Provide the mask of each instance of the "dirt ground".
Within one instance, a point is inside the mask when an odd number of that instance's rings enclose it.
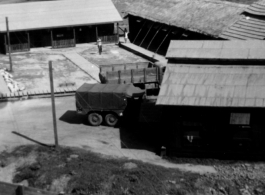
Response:
[[[47,48],[43,48],[33,49],[30,53],[16,54],[12,54],[13,70],[12,74],[14,80],[24,85],[27,91],[45,90],[50,88],[48,62],[52,60],[53,68],[54,85],[55,89],[64,87],[64,84],[75,84],[68,86],[80,87],[84,82],[89,83],[96,83],[97,81],[92,78],[87,72],[85,72],[76,64],[67,59],[64,54],[71,53],[77,53],[85,59],[91,64],[98,65],[103,65],[127,63],[142,62],[147,60],[121,48],[117,45],[113,44],[109,44],[103,45],[103,51],[102,56],[98,54],[97,46],[93,43],[89,44],[84,44],[74,48],[58,49],[54,50]],[[0,69],[5,68],[9,69],[10,66],[9,61],[9,57],[5,55],[0,55]]]
[[[146,194],[217,195],[263,195],[265,191],[265,167],[264,162],[224,161],[213,159],[185,159],[181,158],[171,159],[163,159],[155,154],[151,133],[152,129],[146,132],[134,123],[127,123],[123,126],[113,128],[105,126],[93,127],[88,125],[85,117],[77,115],[75,111],[74,97],[56,98],[56,109],[59,143],[62,147],[58,153],[48,147],[38,146],[43,145],[52,146],[54,142],[50,99],[37,99],[12,102],[5,104],[0,103],[0,151],[0,181],[23,183],[31,186],[54,191],[64,190],[73,194]],[[138,168],[131,170],[123,169],[126,163],[135,163]],[[37,143],[33,146],[26,146],[26,145]],[[98,170],[95,175],[94,170]],[[83,181],[92,181],[87,183]]]
[[[129,123],[129,125],[115,128],[105,126],[93,127],[88,125],[86,117],[87,116],[77,115],[75,109],[75,97],[62,97],[56,99],[56,111],[59,142],[61,145],[68,146],[78,147],[109,156],[124,157],[132,159],[140,160],[167,167],[178,168],[185,170],[204,173],[207,172],[215,172],[214,168],[210,166],[190,166],[186,163],[184,163],[177,165],[164,160],[155,154],[153,145],[149,143],[148,138],[144,139],[140,139],[135,133],[140,131],[139,127]],[[54,144],[53,129],[51,106],[51,99],[32,99],[34,100],[15,101],[17,102],[0,103],[1,112],[0,119],[0,151],[5,151],[17,146],[34,143],[48,144]]]
[[[90,83],[96,83],[93,79],[78,67],[71,62],[62,55],[56,54],[45,54],[41,53],[39,54],[35,54],[28,53],[30,54],[17,54],[12,56],[13,68],[12,76],[14,80],[24,85],[27,91],[43,90],[50,89],[49,71],[48,62],[52,61],[53,65],[53,69],[54,85],[55,88],[60,88],[60,84],[69,83],[75,83],[75,86],[79,86],[85,82]],[[0,61],[0,68],[5,68],[9,69],[9,60],[8,56],[1,56]]]
[[[79,53],[79,54],[90,62],[97,65],[105,65],[116,64],[129,63],[133,63],[147,61],[147,60],[134,54],[123,49],[116,45],[113,45],[109,44],[107,45],[103,45],[103,48],[102,55],[98,55],[98,51],[96,47],[92,47]]]

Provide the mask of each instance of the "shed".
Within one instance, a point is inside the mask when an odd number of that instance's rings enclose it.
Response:
[[[214,155],[220,153],[224,153],[241,152],[245,155],[252,155],[258,152],[264,152],[265,125],[263,117],[265,110],[265,70],[264,43],[261,41],[171,41],[166,57],[169,59],[156,103],[156,105],[162,107],[161,121],[164,121],[167,125],[167,142],[170,150],[180,151],[187,150],[191,147],[201,151],[212,151]]]
[[[178,64],[176,65],[168,65],[164,75],[162,84],[156,104],[157,105],[191,106],[229,107],[265,107],[265,66],[231,66],[213,65],[183,64]]]

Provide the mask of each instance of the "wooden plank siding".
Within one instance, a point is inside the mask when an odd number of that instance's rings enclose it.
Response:
[[[122,70],[128,70],[141,68],[145,68],[152,67],[152,64],[150,62],[146,61],[146,62],[129,63],[116,64],[104,65],[99,65],[100,69],[100,73],[103,75],[107,73],[106,72]]]
[[[21,52],[30,51],[30,47],[28,43],[22,43],[20,44],[14,44],[10,45],[11,54],[12,53]],[[6,53],[9,53],[9,50],[8,45],[5,45],[5,49]]]
[[[53,40],[52,43],[52,47],[53,49],[60,48],[75,47],[76,45],[75,39],[67,39],[65,40]]]
[[[159,68],[157,67],[153,68],[147,68],[139,69],[123,70],[106,72],[106,76],[105,77],[106,83],[113,83],[111,84],[118,83],[122,84],[133,83],[160,83],[162,77],[160,76],[161,72]]]
[[[118,43],[119,41],[119,35],[111,35],[107,36],[100,36],[100,39],[103,41],[101,42],[105,44],[110,43]]]

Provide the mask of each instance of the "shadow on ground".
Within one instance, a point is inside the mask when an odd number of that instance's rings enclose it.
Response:
[[[21,137],[34,143],[38,144],[42,146],[48,147],[52,147],[55,145],[51,145],[40,142],[31,138],[27,136],[22,134],[15,131],[12,131],[12,133]]]
[[[124,116],[121,121],[119,125],[121,145],[122,148],[135,149],[146,150],[157,153],[157,155],[160,151],[160,148],[163,142],[163,137],[160,132],[159,127],[152,123],[145,123],[139,122],[139,120],[141,109],[141,100],[137,101],[131,100],[128,101],[128,105],[126,108],[124,112]]]
[[[152,152],[159,153],[160,146],[162,145],[162,140],[159,141],[159,134],[157,129],[156,128],[149,125],[144,125],[137,122],[132,123],[126,122],[125,124],[121,124],[119,128],[120,132],[121,147],[124,149],[132,149],[147,150]]]
[[[70,124],[80,124],[89,125],[86,119],[86,115],[79,115],[75,112],[77,111],[71,110],[69,110],[65,112],[59,119],[60,120]]]

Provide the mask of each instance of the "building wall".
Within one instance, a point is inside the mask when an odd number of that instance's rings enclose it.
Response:
[[[26,43],[30,42],[30,48],[43,47],[51,46],[51,40],[61,40],[74,39],[74,30],[75,32],[76,43],[85,43],[96,42],[98,33],[98,36],[107,36],[116,34],[114,28],[114,24],[103,24],[99,25],[81,26],[73,27],[69,27],[50,29],[45,29],[35,30],[16,32],[10,32],[10,41],[11,45]],[[0,47],[1,53],[5,53],[5,39],[6,33],[0,33],[0,39],[1,45]],[[29,41],[28,38],[27,33],[29,33]]]
[[[166,54],[169,44],[171,40],[210,40],[217,39],[210,36],[208,36],[198,33],[193,32],[180,28],[161,23],[151,21],[151,20],[141,18],[136,16],[128,15],[129,21],[130,30],[129,37],[130,41],[137,45],[162,55]],[[150,27],[152,29],[149,31]]]
[[[255,153],[263,151],[264,153],[265,145],[265,124],[262,116],[265,109],[263,108],[213,108],[206,107],[166,106],[162,108],[161,125],[161,131],[165,136],[162,144],[167,146],[169,150],[177,152],[192,150],[197,151],[220,152],[228,152],[226,153],[234,152]]]

